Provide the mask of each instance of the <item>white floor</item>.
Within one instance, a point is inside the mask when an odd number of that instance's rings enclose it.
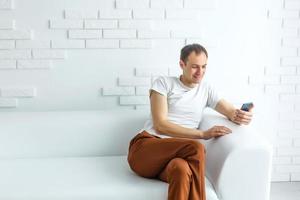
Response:
[[[300,182],[275,182],[271,184],[271,196],[270,200],[300,200]]]

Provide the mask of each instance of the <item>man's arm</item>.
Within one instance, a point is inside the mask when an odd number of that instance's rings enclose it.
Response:
[[[186,138],[197,139],[208,139],[212,137],[216,137],[224,135],[230,132],[231,132],[231,130],[223,126],[216,126],[206,131],[204,131],[196,129],[186,128],[182,126],[173,123],[169,121],[167,117],[168,115],[168,111],[167,98],[159,93],[153,90],[151,90],[150,97],[151,106],[151,110],[154,128],[158,133],[171,136],[174,137]]]
[[[237,109],[230,103],[223,99],[221,99],[217,104],[215,108],[216,111],[222,114],[228,118],[230,120],[235,123],[240,125],[242,124],[246,124],[246,125],[250,123],[252,118],[252,113],[250,109],[249,112],[248,112],[238,109]]]

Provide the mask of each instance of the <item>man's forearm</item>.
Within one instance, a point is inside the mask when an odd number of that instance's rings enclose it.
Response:
[[[235,114],[234,114],[236,109],[235,108],[232,104],[223,99],[221,99],[218,103],[215,109],[218,112],[222,114],[228,118],[228,119],[232,121]]]
[[[156,131],[158,131],[160,134],[167,135],[174,137],[186,138],[197,139],[201,139],[203,136],[203,131],[196,129],[188,128],[178,125],[167,120],[165,120],[155,127]]]

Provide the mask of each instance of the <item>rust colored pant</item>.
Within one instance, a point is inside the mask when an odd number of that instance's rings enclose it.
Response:
[[[152,135],[145,131],[143,131],[135,136],[130,142],[128,158],[128,163],[133,171],[140,176],[147,178],[157,178],[165,182],[169,183],[168,194],[168,200],[206,200],[205,187],[205,150],[204,145],[193,139],[175,138],[162,138]]]

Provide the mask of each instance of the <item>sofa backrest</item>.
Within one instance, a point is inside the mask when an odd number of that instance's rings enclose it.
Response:
[[[71,111],[31,112],[0,112],[0,158],[25,158],[48,157],[88,156],[119,155],[126,155],[128,151],[129,140],[142,128],[145,121],[150,115],[148,111],[126,110],[101,110],[99,111]]]

